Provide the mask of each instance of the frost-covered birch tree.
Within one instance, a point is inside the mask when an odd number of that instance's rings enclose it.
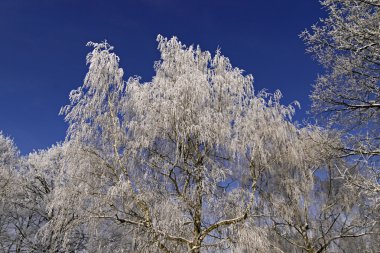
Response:
[[[39,247],[35,235],[37,232],[46,221],[44,209],[44,195],[46,193],[43,189],[42,178],[32,173],[28,173],[25,159],[20,156],[17,149],[10,138],[3,136],[0,132],[0,226],[0,252],[17,252],[36,251]]]
[[[57,180],[62,178],[62,163],[64,154],[65,146],[57,145],[45,150],[36,151],[26,156],[20,156],[18,151],[10,138],[6,137],[0,133],[0,252],[64,252],[83,249],[83,245],[86,240],[84,233],[77,226],[72,226],[76,220],[76,216],[71,212],[65,212],[65,210],[72,210],[71,206],[66,204],[63,209],[58,204],[55,191],[63,189],[62,185],[67,185]]]
[[[380,89],[379,85],[380,77],[380,15],[379,10],[380,4],[378,0],[325,0],[320,3],[328,11],[328,17],[320,20],[319,24],[314,25],[310,31],[305,30],[301,35],[308,47],[307,51],[313,55],[325,68],[325,72],[316,80],[311,98],[313,103],[312,108],[317,115],[327,126],[339,131],[342,142],[330,145],[335,151],[335,157],[343,158],[345,162],[332,167],[337,181],[344,179],[344,192],[352,192],[352,199],[358,199],[360,213],[356,213],[356,219],[367,220],[373,225],[374,234],[370,237],[365,237],[365,241],[378,241],[379,237],[378,229],[380,208],[379,202],[380,186],[379,182],[380,174],[379,160],[380,140],[379,136],[380,104]],[[337,203],[342,204],[350,202],[342,196]],[[343,244],[354,241],[343,240],[338,243]],[[360,232],[360,222],[355,222],[358,226],[356,230]],[[361,248],[364,252],[365,246],[369,243],[364,243]],[[362,224],[363,232],[367,226]]]
[[[301,35],[308,47],[307,51],[313,55],[326,69],[325,73],[317,79],[312,96],[313,108],[316,112],[329,114],[330,119],[329,124],[338,125],[348,130],[356,129],[355,135],[364,134],[363,140],[346,147],[348,154],[373,155],[379,155],[378,130],[380,99],[379,87],[380,71],[379,65],[380,59],[380,30],[379,26],[380,18],[379,14],[380,2],[376,0],[365,1],[361,0],[326,0],[321,2],[323,7],[328,11],[329,17],[320,20],[320,24],[314,25],[311,31],[305,31]]]
[[[377,246],[362,242],[376,239],[377,222],[373,218],[376,211],[368,207],[368,199],[361,196],[352,187],[348,187],[335,168],[345,166],[343,160],[336,158],[336,151],[331,146],[332,142],[340,142],[333,133],[320,129],[306,134],[308,145],[314,145],[314,148],[305,147],[308,158],[321,163],[305,163],[303,170],[289,170],[286,174],[274,175],[267,181],[268,189],[264,196],[263,204],[270,213],[270,221],[266,223],[273,237],[273,243],[284,252],[306,252],[311,253],[334,252],[342,252],[354,250],[361,252],[375,252]]]
[[[11,250],[15,250],[22,247],[22,238],[18,237],[19,233],[17,229],[17,219],[13,219],[18,215],[14,212],[18,204],[17,199],[19,184],[18,176],[16,172],[19,162],[19,156],[18,151],[13,142],[10,138],[6,137],[0,131],[0,250],[3,252],[7,252]]]
[[[313,128],[302,129],[290,122],[294,111],[294,105],[285,106],[280,103],[281,93],[254,92],[252,75],[244,75],[242,70],[232,66],[229,60],[218,51],[213,57],[209,52],[193,46],[186,47],[174,37],[170,39],[158,36],[158,47],[162,58],[154,64],[156,73],[151,82],[141,83],[139,77],[131,77],[126,82],[122,80],[124,72],[119,66],[119,59],[108,43],[88,43],[94,48],[87,58],[89,69],[83,85],[70,93],[71,104],[61,109],[69,123],[67,142],[70,147],[65,160],[65,174],[70,180],[70,186],[56,196],[64,203],[70,201],[81,219],[86,220],[86,230],[89,236],[88,249],[92,251],[130,251],[151,252],[155,250],[162,252],[267,252],[271,246],[263,228],[258,225],[257,218],[263,216],[265,210],[259,207],[260,191],[265,190],[265,181],[274,176],[293,177],[290,172],[309,174],[308,169],[321,163],[323,156],[309,157],[308,152],[316,151],[306,136],[315,132]],[[296,182],[294,178],[288,181],[287,187]]]
[[[31,153],[24,159],[24,166],[26,171],[23,175],[27,192],[31,195],[34,210],[41,216],[41,223],[38,228],[33,234],[35,246],[35,251],[42,252],[70,252],[83,250],[87,241],[87,237],[78,219],[78,215],[73,207],[67,202],[63,204],[60,198],[60,191],[66,190],[71,181],[66,175],[64,163],[67,155],[67,145],[57,144],[46,150],[42,150]]]
[[[344,145],[336,148],[344,152],[341,154],[355,162],[351,166],[341,171],[344,176],[353,187],[373,197],[373,201],[378,203],[378,196],[380,189],[379,183],[380,131],[380,89],[379,85],[380,79],[380,0],[325,0],[321,2],[328,13],[328,17],[320,20],[319,24],[313,26],[311,31],[305,31],[301,35],[308,47],[307,51],[313,55],[325,68],[325,72],[317,78],[311,98],[313,102],[313,110],[324,118],[329,126],[337,128],[343,131]]]

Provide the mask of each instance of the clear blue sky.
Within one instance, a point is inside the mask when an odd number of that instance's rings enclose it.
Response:
[[[144,81],[149,81],[153,74],[153,62],[159,58],[155,39],[158,33],[168,37],[175,35],[185,44],[199,44],[202,49],[214,52],[217,47],[221,48],[223,54],[230,58],[232,64],[254,75],[256,90],[266,88],[271,92],[278,88],[284,93],[284,103],[299,100],[303,108],[297,112],[297,120],[305,118],[310,105],[309,98],[312,84],[321,68],[305,52],[305,46],[298,36],[301,31],[317,22],[319,17],[326,15],[319,5],[318,0],[245,0],[209,0],[123,0],[0,0],[0,46],[1,50],[0,73],[0,130],[13,138],[24,155],[34,149],[47,148],[56,142],[63,140],[67,126],[62,116],[58,116],[59,108],[68,103],[68,93],[81,84],[86,72],[85,57],[90,49],[85,47],[86,41],[101,41],[105,39],[115,46],[116,53],[121,57],[121,64],[127,76],[134,75],[141,75]]]

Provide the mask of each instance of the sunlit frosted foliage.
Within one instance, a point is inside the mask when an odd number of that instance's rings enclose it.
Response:
[[[9,168],[13,168],[17,162],[18,156],[19,156],[18,151],[13,142],[10,138],[4,136],[2,132],[0,132],[0,167],[1,165],[3,169],[5,166],[9,166]]]
[[[161,58],[154,66],[156,73],[151,82],[141,83],[139,77],[131,77],[125,84],[122,79],[123,72],[118,66],[119,60],[107,43],[90,43],[95,49],[88,56],[89,71],[82,86],[70,94],[71,104],[63,109],[70,126],[67,137],[69,147],[65,161],[65,174],[71,181],[59,194],[62,204],[73,200],[76,214],[87,222],[85,227],[89,236],[88,249],[104,252],[130,251],[151,252],[158,249],[163,252],[234,252],[251,251],[264,252],[269,250],[270,242],[256,221],[265,211],[259,207],[260,191],[265,190],[264,181],[274,177],[284,177],[291,172],[306,179],[298,186],[290,179],[282,184],[285,191],[302,191],[310,186],[312,169],[323,165],[323,159],[306,136],[313,135],[318,129],[301,129],[290,122],[295,107],[280,105],[281,93],[254,92],[252,75],[243,75],[243,70],[233,67],[228,59],[218,50],[215,55],[194,46],[187,47],[174,37],[170,39],[158,36],[157,40]]]
[[[108,148],[107,142],[117,142],[117,135],[115,132],[119,124],[117,112],[121,95],[124,85],[122,78],[123,76],[123,70],[118,67],[119,58],[110,50],[114,49],[107,42],[101,43],[94,43],[90,42],[86,45],[94,47],[93,51],[87,55],[87,64],[89,64],[89,70],[85,78],[83,85],[70,93],[70,98],[71,104],[62,108],[61,113],[66,113],[65,120],[71,123],[67,133],[69,139],[79,139],[87,144],[105,148]]]

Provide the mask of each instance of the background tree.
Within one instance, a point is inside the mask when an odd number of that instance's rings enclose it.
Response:
[[[24,159],[19,156],[19,152],[11,140],[0,133],[0,206],[1,210],[0,215],[0,250],[3,252],[14,252],[35,251],[38,247],[36,240],[35,235],[39,228],[43,225],[45,221],[42,198],[43,194],[37,184],[33,184],[37,177],[28,178],[29,174],[26,168]]]
[[[379,25],[380,18],[379,13],[380,1],[346,0],[327,0],[321,2],[330,15],[326,18],[321,20],[321,24],[312,26],[312,32],[306,31],[300,34],[308,46],[307,51],[313,54],[318,61],[326,68],[326,73],[317,79],[312,96],[313,108],[316,112],[328,114],[329,124],[341,127],[362,138],[348,144],[346,148],[347,154],[372,155],[379,155],[379,124],[380,90],[379,86],[380,72],[380,49],[379,40],[380,36]]]
[[[367,195],[368,201],[373,208],[379,208],[380,180],[380,169],[379,165],[380,151],[380,89],[379,85],[380,77],[380,16],[379,12],[380,0],[326,0],[321,2],[329,14],[327,18],[321,19],[319,25],[314,25],[311,32],[307,30],[300,35],[308,46],[307,51],[312,54],[325,68],[325,73],[317,78],[311,98],[313,102],[312,110],[322,116],[321,118],[326,120],[328,126],[334,127],[342,131],[342,136],[345,145],[339,145],[334,148],[344,153],[337,152],[343,157],[347,157],[346,161],[350,161],[349,166],[339,169],[340,173],[355,190]]]
[[[31,209],[41,217],[41,223],[36,232],[34,232],[35,240],[35,250],[43,252],[62,252],[82,250],[87,241],[87,237],[84,231],[78,224],[78,217],[71,205],[67,201],[63,206],[59,197],[60,191],[64,190],[69,184],[64,165],[65,160],[67,145],[58,144],[46,150],[31,153],[25,158],[24,167],[26,167],[27,172],[23,175],[25,183],[24,188],[31,196],[32,201],[30,210]]]
[[[332,167],[335,159],[329,161],[330,165],[317,168],[310,168],[306,170],[310,173],[308,178],[302,178],[302,174],[297,176],[298,183],[287,189],[277,180],[272,178],[269,184],[276,188],[273,192],[269,192],[265,201],[271,214],[268,224],[268,229],[274,229],[269,233],[273,234],[273,238],[277,238],[273,243],[284,252],[307,252],[311,253],[332,252],[345,252],[350,250],[354,250],[362,252],[375,252],[376,246],[366,243],[362,243],[363,241],[369,241],[376,231],[377,225],[373,218],[373,210],[367,208],[367,199],[363,198],[346,185],[342,179],[337,179],[337,175],[331,173],[338,173],[330,168]],[[285,180],[290,180],[291,177]],[[278,240],[277,244],[274,242]]]
[[[69,229],[76,217],[71,214],[65,216],[54,198],[56,189],[62,189],[62,187],[55,187],[61,183],[57,179],[62,171],[63,152],[64,148],[60,145],[54,146],[47,150],[43,150],[32,153],[24,157],[20,157],[17,149],[10,139],[0,134],[0,237],[0,252],[63,252],[81,249],[85,240],[83,233],[68,233],[75,229]],[[70,205],[65,204],[65,210],[70,209]],[[67,241],[71,241],[68,245],[64,245]]]
[[[19,197],[21,183],[16,169],[20,165],[19,157],[19,153],[13,142],[10,138],[6,137],[0,131],[0,250],[3,252],[15,251],[15,250],[23,248],[23,239],[24,239],[20,233],[25,223],[24,215],[21,215],[21,220],[18,220],[19,216],[17,211],[18,207],[22,204]]]

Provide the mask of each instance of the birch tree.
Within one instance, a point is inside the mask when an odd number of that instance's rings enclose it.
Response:
[[[72,212],[68,214],[63,210],[73,210],[66,204],[64,209],[57,204],[59,203],[55,197],[57,189],[64,189],[60,185],[65,185],[58,181],[59,176],[63,171],[61,171],[64,152],[64,147],[60,145],[54,146],[46,150],[37,151],[23,157],[20,156],[18,151],[11,139],[0,134],[0,248],[0,252],[64,252],[83,249],[83,246],[86,239],[83,232],[75,227],[70,227],[75,220]]]
[[[25,163],[11,139],[5,136],[0,133],[0,209],[0,248],[1,252],[17,252],[32,251],[38,248],[36,241],[35,234],[44,223],[43,208],[40,207],[43,203],[37,190],[30,182],[34,180],[34,174],[30,181],[26,176]]]
[[[377,223],[373,218],[377,211],[367,207],[367,203],[368,199],[362,197],[353,189],[347,186],[332,167],[336,165],[334,159],[329,161],[329,165],[318,168],[309,168],[309,178],[296,177],[301,182],[308,182],[307,188],[301,183],[286,187],[273,178],[268,184],[275,184],[278,190],[273,193],[268,193],[269,197],[266,201],[271,214],[268,229],[273,228],[273,236],[278,242],[276,245],[285,252],[299,252],[299,251],[311,253],[334,252],[349,252],[353,250],[360,252],[375,252],[376,247],[374,244],[364,243],[362,242],[375,240],[378,227]]]
[[[301,35],[308,47],[307,52],[311,53],[325,68],[325,72],[317,78],[311,98],[313,102],[312,109],[327,126],[339,130],[343,143],[330,145],[336,150],[335,156],[344,159],[345,162],[331,168],[337,173],[335,177],[338,181],[343,177],[345,186],[342,188],[347,192],[352,192],[352,197],[362,200],[357,219],[366,212],[362,219],[374,224],[373,231],[378,231],[369,237],[365,236],[367,241],[378,241],[379,203],[379,195],[380,191],[379,182],[380,171],[379,167],[380,133],[379,125],[380,115],[380,90],[379,86],[380,76],[380,17],[379,12],[380,4],[379,0],[326,0],[321,3],[328,13],[328,17],[320,20],[319,24],[313,26],[311,31],[305,30]],[[340,240],[342,247],[353,246],[352,242],[361,240]],[[363,246],[369,244],[362,244],[364,250],[372,251]],[[343,197],[340,204],[344,203]],[[357,243],[354,247],[360,247]],[[363,224],[363,228],[367,227]]]
[[[365,1],[359,0],[327,0],[322,2],[323,7],[328,11],[329,17],[320,20],[321,25],[314,25],[311,32],[306,30],[301,35],[308,47],[307,51],[312,54],[326,68],[326,72],[317,79],[312,96],[313,108],[316,112],[327,113],[330,118],[329,124],[338,125],[348,130],[356,129],[358,134],[363,134],[368,138],[363,138],[360,142],[347,146],[348,155],[352,154],[369,155],[379,155],[378,130],[380,100],[379,95],[380,63],[380,31],[379,27],[380,19],[379,12],[380,2],[376,0]]]
[[[14,217],[18,217],[14,212],[15,208],[19,205],[17,196],[19,192],[18,190],[19,182],[16,171],[19,163],[19,153],[13,142],[10,138],[6,137],[0,131],[0,250],[3,252],[8,252],[22,247],[22,239],[17,228]],[[20,223],[25,224],[21,219]]]
[[[252,75],[244,75],[242,70],[232,66],[228,58],[224,57],[219,50],[214,55],[197,47],[184,45],[176,38],[168,39],[158,35],[157,41],[161,59],[154,64],[156,73],[151,82],[141,83],[139,77],[130,77],[127,82],[123,81],[124,72],[119,66],[119,59],[108,43],[89,43],[94,48],[87,58],[89,69],[83,85],[70,93],[71,104],[61,109],[69,123],[67,142],[71,147],[65,163],[68,178],[72,180],[70,188],[61,192],[60,199],[73,201],[77,213],[88,222],[89,242],[88,247],[94,251],[115,251],[125,249],[131,251],[150,252],[156,250],[163,252],[256,252],[267,252],[271,246],[264,230],[255,223],[263,214],[258,205],[259,191],[263,186],[264,178],[270,175],[286,175],[290,170],[305,171],[304,165],[316,163],[321,159],[307,159],[306,146],[312,150],[314,145],[308,145],[305,136],[314,129],[302,129],[291,122],[296,104],[285,106],[280,103],[281,93],[254,92]]]
[[[46,150],[42,150],[31,153],[25,158],[24,165],[27,171],[23,174],[25,191],[30,195],[31,203],[29,208],[39,215],[41,221],[36,231],[32,235],[34,238],[34,250],[41,252],[70,252],[83,250],[87,241],[87,237],[83,229],[78,221],[78,215],[74,212],[74,208],[67,202],[63,204],[59,198],[61,191],[67,189],[66,187],[70,185],[69,180],[66,175],[64,163],[66,154],[67,145],[57,144]],[[25,203],[25,200],[20,201]]]
[[[329,126],[335,127],[343,131],[344,145],[336,148],[345,153],[341,155],[355,161],[350,166],[342,170],[342,174],[354,188],[373,197],[373,201],[378,203],[378,195],[380,191],[379,183],[380,131],[379,127],[380,113],[380,89],[379,85],[380,77],[380,16],[379,12],[380,0],[326,0],[321,2],[328,13],[328,17],[320,20],[319,24],[313,26],[311,31],[306,30],[301,35],[308,47],[307,51],[313,55],[325,68],[325,72],[317,78],[311,98],[313,102],[313,110],[324,118]]]

